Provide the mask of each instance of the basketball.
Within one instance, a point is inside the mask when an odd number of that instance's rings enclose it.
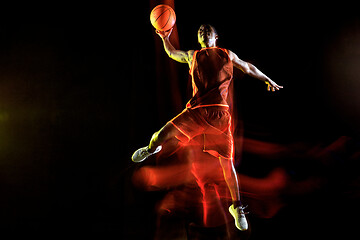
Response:
[[[174,11],[170,6],[163,4],[159,5],[158,5],[151,11],[150,16],[150,21],[154,28],[160,31],[166,31],[172,28],[174,25],[176,21],[176,16]]]

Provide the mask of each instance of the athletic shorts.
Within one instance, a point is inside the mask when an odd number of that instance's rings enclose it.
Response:
[[[233,159],[233,137],[231,131],[231,116],[227,108],[213,106],[209,107],[199,107],[194,109],[190,108],[187,108],[169,122],[173,124],[182,134],[176,137],[180,142],[187,143],[196,137],[202,135],[203,139],[202,143],[203,145],[203,151],[208,153],[216,157],[220,157],[229,159]]]

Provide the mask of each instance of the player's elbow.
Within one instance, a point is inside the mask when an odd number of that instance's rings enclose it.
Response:
[[[170,58],[174,60],[178,60],[176,59],[176,55],[174,54],[175,53],[170,51],[168,52],[167,53],[169,57]]]
[[[168,50],[170,51],[166,51],[168,56],[172,59],[176,60],[176,52],[172,50]]]
[[[173,52],[169,50],[165,49],[167,50],[165,50],[167,54],[171,59],[173,55]]]

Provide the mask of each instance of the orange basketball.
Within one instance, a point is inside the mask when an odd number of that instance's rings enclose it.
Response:
[[[150,20],[153,27],[160,31],[166,31],[172,28],[174,25],[176,21],[176,16],[174,11],[170,6],[163,4],[159,5],[157,5],[151,12],[150,16]]]

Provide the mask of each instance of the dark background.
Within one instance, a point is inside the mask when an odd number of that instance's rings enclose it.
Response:
[[[127,239],[151,239],[155,226],[153,207],[160,196],[156,193],[145,193],[135,189],[130,180],[134,165],[129,160],[134,150],[146,145],[151,135],[183,108],[189,96],[188,66],[170,60],[163,51],[160,39],[154,32],[149,20],[150,9],[162,1],[138,1],[117,6],[107,4],[79,6],[48,6],[43,10],[13,18],[0,24],[0,226],[3,233],[20,234],[49,237],[75,235],[110,235]],[[207,6],[193,1],[175,1],[180,49],[198,49],[196,34],[201,23],[211,23],[219,33],[219,46],[233,50],[243,60],[251,62],[285,89],[275,93],[268,93],[264,84],[237,71],[234,81],[239,118],[244,122],[244,136],[260,140],[281,143],[301,142],[327,145],[343,135],[358,139],[360,115],[359,79],[360,53],[360,17],[354,13],[357,6],[321,6],[314,8],[307,4],[261,5],[256,3],[239,5],[237,1],[221,1]],[[330,237],[339,220],[343,229],[354,215],[355,204],[337,195],[342,186],[337,185],[337,191],[330,188],[324,194],[313,201],[325,203],[319,214],[315,208],[301,213],[327,223],[316,234]],[[293,221],[303,230],[303,235],[310,234],[293,213],[297,205],[278,217],[266,220],[254,219],[258,232],[269,233],[269,237],[276,236]],[[339,201],[347,206],[340,219],[335,217],[343,209],[336,207]],[[301,205],[301,200],[311,204],[312,199],[305,197],[296,203]],[[316,231],[314,219],[310,229]],[[127,18],[127,14],[134,15],[135,20]],[[350,223],[348,232],[355,232]],[[342,229],[335,232],[342,235]]]

